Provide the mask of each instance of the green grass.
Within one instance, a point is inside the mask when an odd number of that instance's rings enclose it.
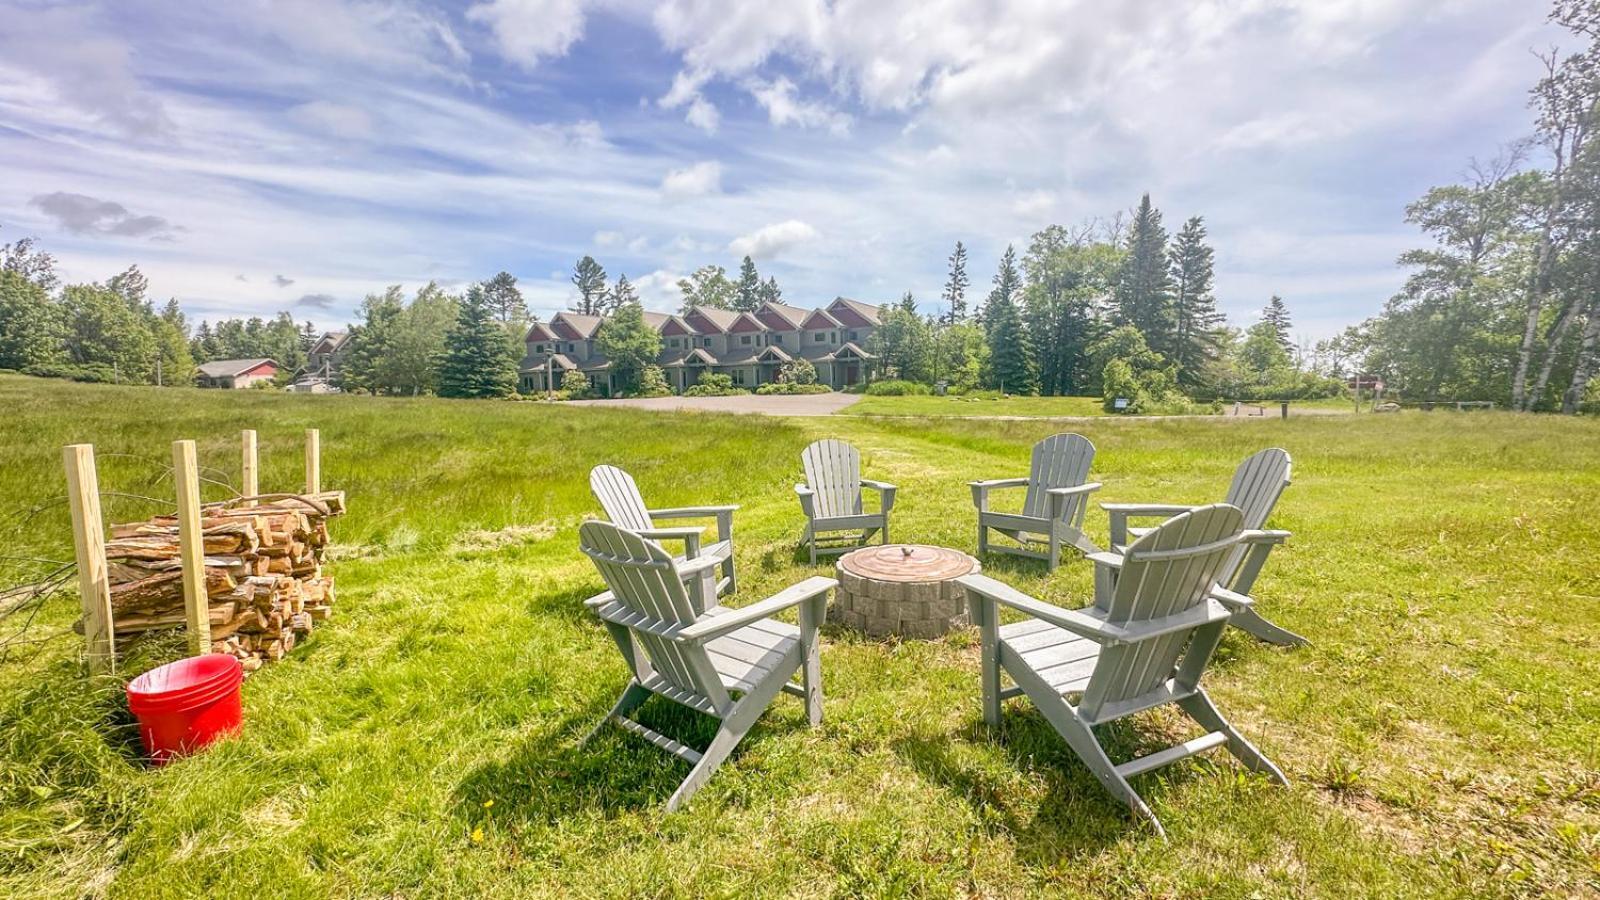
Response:
[[[991,416],[1044,417],[1079,417],[1104,415],[1099,397],[1036,397],[1014,396],[1002,398],[974,396],[867,396],[844,409],[843,414],[861,416],[972,417]]]
[[[808,575],[796,552],[798,450],[820,434],[842,435],[863,449],[869,474],[899,483],[898,537],[972,549],[968,479],[1021,474],[1032,442],[1057,428],[1044,421],[787,420],[534,405],[131,389],[0,378],[0,509],[35,506],[60,493],[60,445],[81,439],[100,446],[103,488],[165,495],[149,464],[110,453],[166,458],[170,439],[200,437],[205,462],[230,475],[239,427],[261,431],[265,488],[298,481],[300,429],[322,428],[325,483],[349,491],[351,514],[335,523],[339,612],[290,658],[246,683],[246,732],[209,752],[156,772],[139,765],[117,689],[79,676],[70,637],[0,666],[0,896],[519,896],[1039,895],[1393,896],[1586,895],[1600,888],[1600,615],[1594,574],[1600,535],[1600,428],[1593,421],[1494,414],[1421,414],[1255,421],[1183,418],[1074,424],[1096,443],[1103,501],[1216,499],[1239,458],[1265,445],[1288,447],[1297,469],[1273,523],[1296,534],[1270,563],[1256,591],[1264,613],[1315,642],[1290,652],[1229,632],[1208,681],[1220,707],[1286,771],[1293,785],[1280,789],[1215,756],[1179,764],[1137,782],[1172,836],[1164,845],[1110,799],[1028,704],[1011,701],[998,740],[981,727],[973,635],[932,642],[878,642],[830,628],[823,654],[825,724],[809,731],[797,699],[781,697],[737,753],[682,813],[662,820],[659,808],[688,767],[619,730],[577,746],[625,682],[621,658],[579,602],[600,584],[576,549],[575,526],[592,509],[584,473],[598,461],[629,467],[653,503],[736,502],[743,603]],[[989,573],[1065,605],[1084,602],[1089,567],[1074,561],[1047,579],[1037,564],[994,558]],[[70,556],[64,510],[50,505],[26,520],[0,518],[7,552]],[[1150,751],[1192,731],[1162,712],[1105,729],[1113,756]],[[710,738],[711,722],[654,700],[641,713],[654,726],[699,744]],[[141,647],[123,668],[128,676],[174,652],[173,638]],[[35,624],[42,633],[70,625],[74,601],[61,598]],[[148,506],[112,497],[113,518],[143,515]]]

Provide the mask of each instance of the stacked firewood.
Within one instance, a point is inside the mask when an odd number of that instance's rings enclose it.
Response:
[[[333,578],[322,575],[322,562],[328,542],[327,519],[345,512],[342,491],[306,495],[271,495],[257,499],[252,507],[238,501],[206,505],[201,511],[205,580],[213,652],[227,652],[240,659],[248,673],[266,662],[279,660],[294,647],[297,640],[331,615],[334,598]],[[118,638],[187,624],[177,517],[159,516],[140,523],[113,525],[106,546],[114,632]]]

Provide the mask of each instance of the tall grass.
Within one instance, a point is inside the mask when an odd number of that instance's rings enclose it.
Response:
[[[1273,524],[1296,532],[1259,583],[1262,611],[1315,642],[1287,652],[1229,633],[1209,682],[1220,706],[1290,774],[1291,788],[1273,787],[1220,758],[1184,763],[1139,781],[1173,838],[1161,845],[1106,796],[1035,710],[1015,701],[998,736],[982,728],[971,634],[930,642],[875,642],[830,626],[823,655],[825,726],[808,730],[798,702],[781,697],[731,761],[681,814],[663,819],[659,808],[687,767],[621,732],[577,743],[624,685],[621,659],[579,603],[599,582],[575,550],[575,524],[593,510],[585,475],[599,461],[627,466],[654,505],[736,502],[742,604],[811,574],[796,550],[798,452],[811,438],[837,434],[864,449],[866,474],[900,484],[899,537],[973,549],[968,480],[1022,474],[1031,442],[1060,427],[1048,422],[841,418],[794,420],[486,403],[128,389],[0,378],[0,509],[33,508],[59,493],[61,444],[89,440],[102,451],[102,486],[166,496],[151,463],[113,452],[163,459],[172,438],[195,437],[219,475],[233,473],[238,428],[260,430],[266,488],[298,482],[300,430],[322,429],[325,483],[349,491],[351,514],[334,523],[340,608],[304,647],[246,684],[246,732],[205,754],[155,772],[139,764],[116,682],[95,685],[79,674],[70,637],[0,667],[0,895],[568,895],[1182,895],[1474,896],[1593,892],[1600,802],[1600,670],[1593,562],[1600,545],[1600,432],[1592,421],[1505,415],[1422,414],[1281,420],[1092,421],[1072,425],[1100,447],[1094,470],[1105,501],[1218,499],[1238,459],[1265,445],[1288,447],[1297,469]],[[1083,602],[1090,578],[1080,562],[1047,576],[1032,562],[992,558],[988,572],[1065,605]],[[63,509],[47,506],[27,521],[0,517],[2,546],[58,558],[70,553]],[[1119,759],[1193,734],[1165,712],[1105,729]],[[641,713],[653,726],[702,746],[713,725],[697,715],[652,702]],[[122,668],[126,676],[180,652],[175,637],[138,647]],[[65,629],[74,616],[70,597],[44,609],[38,628]]]

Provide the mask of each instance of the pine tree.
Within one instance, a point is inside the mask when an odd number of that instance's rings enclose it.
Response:
[[[734,299],[734,308],[741,311],[754,312],[762,303],[761,295],[762,284],[755,265],[751,257],[746,255],[742,261]]]
[[[966,271],[967,252],[963,244],[958,239],[952,254],[949,258],[949,276],[942,295],[942,300],[946,309],[942,320],[944,324],[951,324],[963,321],[967,318],[965,294],[969,281]]]
[[[901,310],[913,314],[917,314],[917,304],[913,294],[907,290],[902,296],[896,306]]]
[[[653,367],[661,346],[661,336],[645,322],[642,305],[635,299],[620,307],[602,323],[596,337],[596,347],[609,360],[618,391],[626,395],[638,394],[645,386],[646,370]]]
[[[502,322],[519,324],[528,321],[529,312],[522,294],[518,288],[516,277],[505,271],[501,271],[483,284],[483,291],[489,308]]]
[[[637,291],[625,273],[620,275],[617,281],[607,296],[605,302],[605,309],[607,313],[614,313],[631,303],[636,304],[640,301]]]
[[[1149,195],[1144,194],[1131,227],[1128,255],[1123,264],[1114,294],[1115,324],[1132,324],[1144,334],[1150,347],[1165,356],[1171,357],[1176,333],[1172,285],[1167,254],[1167,234],[1162,225],[1161,213],[1153,207]]]
[[[1273,294],[1263,311],[1263,321],[1271,326],[1277,337],[1277,341],[1286,353],[1293,355],[1294,344],[1290,336],[1292,325],[1289,312],[1286,305],[1280,296]]]
[[[579,296],[571,305],[572,311],[584,315],[598,316],[603,314],[604,300],[607,292],[606,283],[607,273],[594,258],[586,255],[576,264],[571,280],[578,290]]]
[[[1202,218],[1196,215],[1187,221],[1173,243],[1170,265],[1174,299],[1176,330],[1171,361],[1176,365],[1179,382],[1189,387],[1198,384],[1206,362],[1216,356],[1218,346],[1216,330],[1224,317],[1217,311],[1213,290],[1213,250],[1206,242],[1207,233]]]
[[[996,387],[1011,394],[1033,395],[1038,392],[1037,368],[1027,333],[1016,305],[1010,298],[992,294],[986,305],[990,359],[991,380]]]
[[[774,277],[769,277],[762,285],[760,293],[762,303],[782,303],[782,292]]]
[[[510,334],[497,322],[481,287],[474,284],[460,305],[455,323],[446,338],[446,352],[439,371],[439,391],[442,396],[464,398],[489,398],[509,396],[516,388],[518,355]]]

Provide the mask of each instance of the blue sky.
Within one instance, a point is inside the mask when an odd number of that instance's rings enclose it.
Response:
[[[760,3],[611,0],[494,0],[460,3],[355,0],[57,3],[0,0],[0,242],[35,234],[71,280],[99,280],[137,261],[159,297],[176,296],[196,318],[290,312],[328,327],[348,321],[363,295],[391,283],[460,285],[507,269],[518,276],[535,311],[547,315],[567,302],[571,264],[586,252],[639,284],[648,306],[675,308],[677,278],[708,262],[734,269],[747,251],[796,304],[820,304],[839,294],[885,303],[910,289],[932,311],[956,239],[970,247],[973,288],[985,290],[1001,252],[1046,225],[1115,215],[1149,191],[1174,230],[1188,215],[1205,215],[1217,253],[1219,303],[1236,324],[1248,324],[1271,293],[1286,297],[1303,337],[1322,337],[1375,312],[1404,278],[1393,259],[1419,238],[1402,220],[1404,205],[1530,129],[1525,93],[1539,71],[1530,49],[1558,41],[1536,0],[902,0]]]

